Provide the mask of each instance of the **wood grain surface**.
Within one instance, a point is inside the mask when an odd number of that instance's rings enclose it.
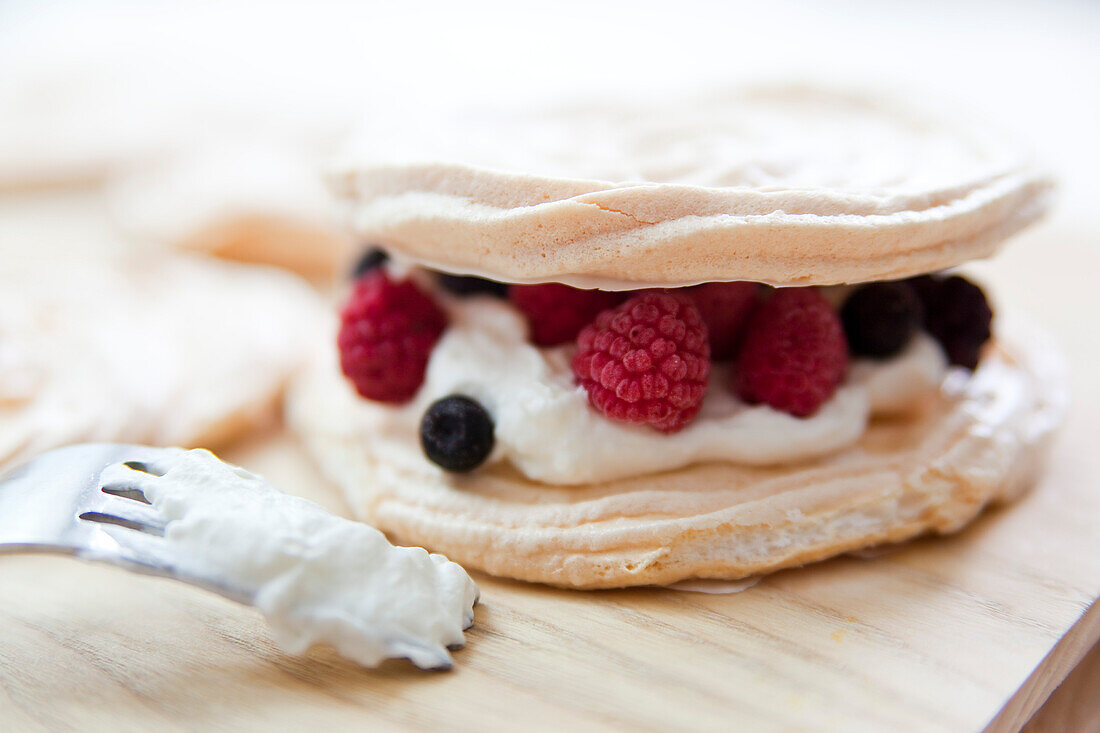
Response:
[[[1094,733],[1100,730],[1100,712],[1097,708],[1095,692],[1100,684],[1100,646],[1094,646],[1085,657],[1048,699],[1040,709],[1023,728],[1024,733],[1055,733],[1059,732]]]
[[[871,558],[846,557],[773,575],[738,595],[711,595],[663,589],[575,592],[476,576],[484,592],[468,642],[450,673],[423,673],[398,660],[375,670],[359,669],[323,647],[297,658],[277,651],[258,613],[193,588],[62,558],[29,555],[0,557],[0,731],[418,729],[857,730],[1018,730],[1100,636],[1100,616],[1089,612],[1100,593],[1100,451],[1096,451],[1098,386],[1088,367],[1100,355],[1092,329],[1091,276],[1098,263],[1083,231],[1053,221],[1026,234],[1000,259],[974,267],[1001,302],[1030,309],[1060,337],[1074,366],[1074,402],[1042,483],[1015,505],[991,510],[959,535],[920,539]],[[45,265],[69,246],[62,240],[80,230],[83,240],[116,246],[95,228],[103,224],[97,201],[38,194],[0,201],[0,244],[33,242]],[[342,500],[285,433],[276,429],[228,449],[222,456],[264,474],[278,486],[346,514]],[[1075,704],[1035,720],[1033,726],[1094,725],[1091,712]],[[1066,685],[1058,696],[1073,696],[1096,674]],[[1071,259],[1081,267],[1056,267]]]

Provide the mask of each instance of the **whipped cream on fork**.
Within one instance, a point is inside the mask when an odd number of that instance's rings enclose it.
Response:
[[[300,653],[319,641],[330,643],[343,655],[366,666],[375,666],[387,658],[404,657],[423,668],[445,668],[454,663],[447,649],[464,643],[463,631],[471,625],[479,588],[459,565],[421,548],[393,547],[377,529],[332,515],[317,504],[280,492],[258,476],[223,462],[205,450],[163,449],[161,457],[143,464],[115,464],[100,476],[104,486],[139,488],[165,522],[164,540],[178,560],[177,573],[206,578],[231,589],[240,589],[267,618],[277,643],[291,653]]]

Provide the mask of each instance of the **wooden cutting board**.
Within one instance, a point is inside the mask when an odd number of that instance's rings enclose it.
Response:
[[[958,536],[917,540],[874,558],[846,557],[770,576],[739,594],[715,595],[660,589],[575,592],[475,576],[483,590],[474,628],[451,673],[423,673],[398,660],[375,670],[359,669],[323,647],[294,658],[277,651],[258,613],[195,589],[58,557],[0,556],[0,731],[66,730],[547,729],[917,730],[1015,730],[1025,722],[1100,635],[1100,612],[1092,608],[1100,592],[1099,389],[1088,367],[1100,355],[1089,320],[1074,314],[1092,313],[1090,280],[1100,262],[1083,242],[1047,225],[993,264],[979,268],[1000,300],[1029,307],[1060,336],[1075,366],[1074,404],[1043,481],[1017,504],[989,512]],[[225,452],[224,457],[266,475],[274,484],[345,514],[348,509],[286,434],[275,430]],[[1057,274],[1040,237],[1058,241],[1081,267]]]
[[[717,595],[654,589],[578,593],[479,577],[484,596],[466,648],[456,653],[457,667],[450,673],[422,673],[399,661],[375,671],[361,670],[324,648],[297,659],[275,650],[259,614],[198,590],[60,558],[7,556],[0,565],[0,730],[292,729],[319,726],[480,729],[539,728],[719,729],[734,724],[753,730],[800,729],[812,725],[838,730],[979,730],[1005,707],[996,730],[1015,730],[1027,719],[1100,634],[1100,614],[1088,611],[1097,592],[1100,564],[1092,523],[1100,514],[1100,503],[1072,478],[1086,467],[1071,435],[1057,447],[1054,469],[1046,482],[1017,506],[992,512],[959,536],[913,542],[873,559],[849,557],[770,576],[741,594]],[[334,490],[318,482],[312,468],[287,436],[275,434],[236,449],[226,457],[262,471],[288,489],[342,510]]]

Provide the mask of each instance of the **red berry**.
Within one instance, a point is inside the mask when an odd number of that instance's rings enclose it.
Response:
[[[369,271],[357,281],[341,313],[341,325],[337,339],[342,370],[361,396],[374,401],[397,403],[407,401],[415,395],[423,381],[426,367],[431,351],[447,324],[447,317],[431,298],[410,280],[393,282],[382,269]]]
[[[759,300],[760,286],[754,283],[744,282],[730,282],[728,283],[707,283],[691,288],[687,291],[695,302],[708,329],[712,359],[716,361],[730,359],[735,355],[749,317]]]
[[[841,321],[827,300],[814,288],[789,288],[778,290],[758,307],[747,326],[736,369],[733,374],[735,392],[750,403],[764,402],[773,407],[799,417],[810,416],[833,394],[844,377],[848,360],[848,349]]]
[[[509,300],[524,312],[530,325],[533,342],[541,346],[553,346],[573,340],[581,329],[588,324],[602,311],[617,305],[624,300],[625,295],[621,293],[596,290],[583,290],[556,283],[532,285],[514,285],[509,288]]]
[[[675,432],[686,426],[701,408],[710,370],[707,330],[696,306],[687,295],[671,291],[646,291],[631,298],[615,308],[603,311],[579,334],[572,367],[579,384],[588,392],[590,404],[613,420],[647,424],[663,432]]]

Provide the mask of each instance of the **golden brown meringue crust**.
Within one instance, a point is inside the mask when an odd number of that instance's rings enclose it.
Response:
[[[897,104],[857,95],[792,88],[735,92],[688,105],[592,107],[518,121],[487,119],[479,124],[494,133],[452,130],[443,148],[421,152],[413,146],[404,159],[384,149],[391,139],[349,156],[330,178],[331,187],[349,206],[355,233],[385,246],[394,253],[434,268],[516,282],[550,281],[610,289],[687,285],[710,281],[751,280],[780,285],[820,285],[890,279],[939,270],[993,254],[1003,240],[1040,216],[1048,205],[1051,182],[1010,143],[985,130],[966,130]]]

